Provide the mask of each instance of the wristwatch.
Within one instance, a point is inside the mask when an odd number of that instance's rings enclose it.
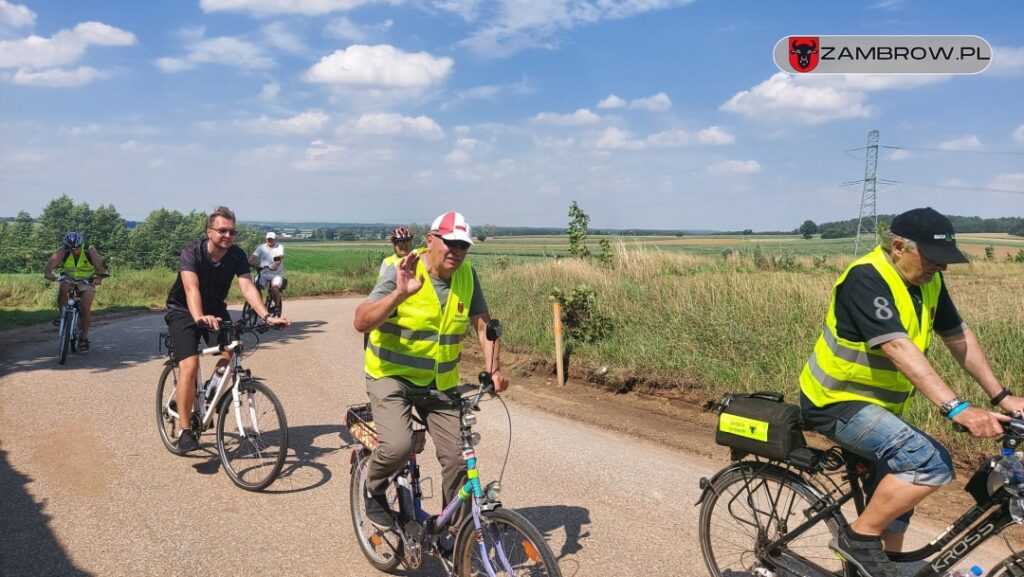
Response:
[[[1008,388],[1003,388],[1002,391],[990,400],[991,405],[998,406],[1005,397],[1014,395]]]
[[[966,402],[958,398],[954,397],[954,398],[948,401],[940,406],[940,412],[942,416],[946,417],[956,408]]]

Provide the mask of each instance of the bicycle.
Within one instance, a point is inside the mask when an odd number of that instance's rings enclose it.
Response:
[[[280,306],[276,306],[273,299],[272,292],[268,286],[264,303],[269,316],[281,317],[283,308],[283,293],[282,296],[282,301]],[[243,306],[241,319],[245,322],[247,327],[255,327],[261,319],[247,301]],[[255,270],[253,276],[253,281],[262,295],[264,288],[261,281],[263,271],[271,267],[264,266]],[[284,278],[281,288],[282,293],[287,287],[288,281]]]
[[[222,324],[217,345],[202,349],[200,355],[220,356],[224,352],[230,352],[230,361],[216,383],[217,369],[206,383],[200,381],[201,369],[196,373],[196,398],[189,424],[198,435],[216,425],[215,435],[218,455],[225,471],[235,484],[244,490],[257,491],[268,487],[280,474],[288,449],[288,426],[281,402],[271,389],[242,365],[245,332],[264,333],[272,327],[266,324],[248,328],[243,321]],[[160,344],[167,349],[167,359],[157,385],[156,398],[156,419],[161,440],[167,450],[176,455],[182,455],[172,434],[181,417],[176,410],[176,391],[179,369],[172,342],[167,333],[160,333]]]
[[[463,457],[466,463],[467,481],[439,515],[431,515],[421,508],[422,492],[417,454],[424,451],[426,424],[414,415],[419,427],[413,430],[413,448],[405,465],[389,479],[387,494],[391,509],[397,512],[395,523],[388,529],[380,529],[365,517],[364,504],[369,457],[377,442],[370,404],[348,406],[345,424],[356,440],[351,453],[350,503],[352,519],[361,550],[372,566],[379,570],[390,572],[403,562],[411,571],[420,568],[424,552],[439,558],[448,576],[468,577],[482,574],[489,577],[522,575],[562,577],[556,559],[539,530],[523,516],[502,506],[500,501],[501,481],[492,481],[484,487],[480,482],[474,448],[480,441],[480,435],[472,431],[481,399],[486,393],[496,396],[489,372],[479,374],[479,385],[461,385],[456,395],[429,389],[414,394],[433,396],[459,410]],[[450,531],[450,524],[467,499],[471,502],[470,512],[462,516],[456,531],[450,560],[440,549],[440,542]],[[500,336],[500,323],[492,319],[487,328],[487,339],[494,341]]]
[[[795,448],[786,459],[767,459],[732,449],[732,462],[709,479],[701,478],[699,533],[702,555],[712,577],[747,575],[759,577],[791,576],[806,577],[834,576],[855,577],[859,570],[832,554],[828,542],[849,524],[840,508],[853,499],[859,515],[865,506],[863,490],[867,469],[859,458],[835,446],[823,450],[810,447]],[[913,577],[940,577],[987,540],[1002,532],[1008,525],[1024,523],[1024,487],[1005,481],[998,465],[1001,455],[996,455],[980,466],[965,487],[976,503],[927,545],[903,553],[888,553],[895,563],[918,563],[934,555]],[[1024,552],[1015,551],[990,570],[988,577],[1024,577]],[[1003,426],[1002,447],[1017,450],[1024,439],[1024,420],[1016,418]]]
[[[67,300],[61,310],[58,326],[59,326],[58,335],[59,344],[58,363],[62,365],[65,364],[69,351],[78,353],[78,346],[81,333],[81,320],[79,283],[91,283],[95,278],[110,276],[106,274],[95,274],[85,279],[75,279],[65,274],[61,274],[57,279],[57,283],[66,283],[68,287]]]

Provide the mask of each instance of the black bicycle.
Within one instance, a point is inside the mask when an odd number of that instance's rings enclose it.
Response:
[[[263,271],[269,269],[269,267],[260,267],[257,269],[253,269],[253,281],[262,295],[265,287],[266,292],[264,303],[269,316],[281,317],[283,309],[283,293],[282,296],[282,301],[280,306],[276,306],[273,299],[272,292],[269,287],[263,286],[261,280]],[[241,319],[247,328],[255,328],[261,319],[248,302],[243,305]],[[286,290],[288,281],[284,278],[281,288],[282,293]]]
[[[59,328],[58,335],[59,344],[58,363],[64,365],[69,352],[77,352],[81,333],[81,316],[80,303],[81,297],[79,288],[80,284],[91,284],[95,278],[110,276],[106,274],[95,274],[85,279],[75,279],[65,274],[61,274],[57,280],[58,283],[66,284],[68,288],[67,299],[61,310],[58,324]]]
[[[829,549],[829,543],[848,523],[840,508],[853,499],[859,515],[865,506],[864,484],[868,471],[862,460],[836,446],[825,450],[801,446],[784,459],[764,459],[733,449],[733,463],[716,473],[711,479],[701,478],[699,533],[702,555],[712,577],[742,576],[773,577],[791,576],[804,577],[838,576],[853,577],[859,573],[855,567],[837,558]],[[932,556],[931,560],[915,573],[913,577],[937,577],[943,575],[983,543],[1011,525],[1024,523],[1024,483],[1015,483],[1002,469],[1002,452],[981,465],[964,488],[976,503],[927,545],[912,551],[888,554],[895,563],[920,562]],[[1024,553],[1006,543],[1015,552],[996,565],[987,577],[1024,577]],[[999,440],[1003,449],[1017,450],[1024,439],[1024,420],[1016,418],[1004,425],[1004,434]]]

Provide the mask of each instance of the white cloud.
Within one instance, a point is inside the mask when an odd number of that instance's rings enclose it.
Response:
[[[796,81],[793,76],[780,72],[751,89],[738,92],[719,108],[724,111],[736,113],[755,120],[793,120],[806,124],[817,124],[838,119],[870,117],[871,111],[864,103],[866,93],[829,85],[829,81],[821,82]]]
[[[445,160],[450,163],[457,164],[465,164],[471,162],[473,152],[481,149],[482,145],[479,140],[472,138],[458,138],[453,149],[449,154],[445,156]]]
[[[981,142],[977,136],[973,135],[964,135],[963,137],[942,142],[939,146],[940,149],[945,150],[971,150],[981,148]]]
[[[1018,142],[1024,142],[1024,123],[1015,129],[1012,134],[1014,140]]]
[[[647,147],[644,141],[636,139],[634,135],[629,131],[613,127],[608,127],[595,138],[591,140],[590,145],[594,148],[601,150],[611,150],[615,149],[632,150],[641,150]]]
[[[4,163],[23,165],[40,165],[44,163],[51,162],[51,152],[40,149],[24,149],[8,155],[2,158]]]
[[[629,108],[634,109],[642,109],[652,111],[664,111],[670,109],[672,105],[671,99],[664,92],[660,92],[652,96],[633,100],[629,104]]]
[[[749,174],[761,172],[761,165],[755,160],[729,160],[710,165],[706,168],[706,172],[713,175],[738,174]]]
[[[24,27],[31,27],[35,25],[36,14],[26,6],[22,5],[9,3],[5,0],[0,0],[0,27],[8,26],[17,28]]]
[[[593,124],[600,121],[601,117],[588,109],[577,109],[575,112],[570,114],[545,113],[539,113],[530,119],[531,121],[538,124],[544,124],[558,126],[576,126]]]
[[[598,103],[597,107],[602,109],[607,108],[620,108],[626,106],[627,102],[623,99],[614,94],[609,94],[609,96],[602,100]]]
[[[468,22],[474,21],[479,16],[481,0],[434,0],[432,4],[434,8],[453,13],[458,15]]]
[[[378,86],[397,88],[422,88],[442,82],[452,70],[453,60],[446,57],[435,57],[425,52],[413,53],[406,53],[389,45],[368,46],[364,45],[353,45],[343,50],[338,50],[323,58],[306,72],[305,76],[308,82],[342,85]]]
[[[1006,191],[1020,192],[1024,193],[1024,172],[1018,172],[1016,173],[999,174],[989,181],[988,186],[990,188]]]
[[[487,100],[492,101],[501,96],[507,96],[531,94],[536,91],[526,78],[517,82],[503,85],[485,85],[477,86],[462,90],[456,91],[454,98],[441,104],[441,110],[447,110],[453,108],[467,101],[474,100]]]
[[[147,152],[152,149],[152,145],[139,143],[138,141],[132,140],[128,140],[120,145],[119,149],[126,152]]]
[[[266,56],[262,48],[252,43],[233,37],[216,37],[207,39],[198,39],[186,47],[186,54],[182,57],[168,57],[160,58],[155,62],[161,70],[168,73],[173,73],[192,69],[205,64],[215,64],[238,67],[245,69],[264,69],[273,67],[275,63],[272,59]]]
[[[67,131],[71,135],[76,136],[96,134],[102,131],[103,127],[99,124],[95,123],[92,123],[85,125],[73,127]]]
[[[134,44],[136,40],[132,33],[98,22],[85,22],[77,25],[72,29],[61,30],[48,39],[34,35],[23,39],[8,41],[0,41],[0,68],[44,68],[61,66],[75,62],[83,56],[87,47],[91,45],[106,46],[125,46]]]
[[[280,92],[281,88],[280,85],[274,82],[271,82],[266,84],[262,87],[260,95],[260,99],[267,101],[271,101],[275,99]]]
[[[289,29],[286,23],[282,22],[274,22],[264,26],[261,31],[267,42],[271,45],[289,53],[300,54],[306,50],[305,45],[300,38]]]
[[[12,80],[14,84],[30,86],[65,87],[76,87],[88,84],[102,76],[100,72],[91,67],[80,67],[70,70],[58,68],[50,68],[41,70],[19,69],[14,75]]]
[[[326,35],[332,37],[340,39],[360,43],[365,43],[370,37],[373,34],[386,31],[392,28],[394,23],[393,20],[389,19],[376,24],[366,25],[360,25],[353,22],[346,17],[339,17],[334,19],[326,25],[324,30]]]
[[[349,11],[362,6],[376,3],[399,4],[398,0],[277,0],[200,0],[200,8],[206,12],[247,12],[256,16],[264,16],[282,14],[297,14],[307,16],[314,16],[337,12]]]
[[[993,48],[992,60],[990,65],[983,74],[990,74],[998,76],[1020,76],[1024,75],[1024,47],[1003,47],[999,46]]]
[[[698,141],[703,144],[722,145],[732,144],[735,140],[734,136],[717,126],[711,126],[698,132],[697,137]]]
[[[731,144],[735,141],[735,137],[717,126],[713,126],[701,130],[695,133],[680,129],[672,129],[650,135],[644,140],[649,146],[659,148],[670,148],[686,146],[696,143],[710,145],[726,145]]]
[[[326,113],[316,110],[311,110],[288,118],[278,119],[271,119],[264,115],[258,118],[244,121],[240,121],[236,123],[245,130],[252,133],[284,135],[307,134],[312,134],[320,131],[330,118]]]
[[[898,149],[893,151],[888,155],[888,160],[895,161],[900,161],[915,157],[912,153],[904,149]]]
[[[348,123],[338,129],[338,135],[348,133],[374,135],[410,135],[429,140],[438,140],[444,138],[444,130],[432,119],[426,116],[409,117],[394,113],[377,113],[375,114],[365,114],[353,122]]]

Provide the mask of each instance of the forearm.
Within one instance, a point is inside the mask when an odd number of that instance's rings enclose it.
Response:
[[[962,333],[943,339],[951,354],[965,371],[984,389],[991,399],[1002,391],[1003,387],[996,377],[976,335],[969,329],[965,329]]]
[[[384,323],[387,319],[407,297],[400,294],[395,290],[383,298],[377,301],[365,301],[356,308],[353,326],[358,332],[367,333],[377,328]]]
[[[917,391],[938,406],[957,396],[954,392],[937,373],[923,353],[908,338],[899,338],[885,343],[880,347],[892,361],[898,370],[913,384]]]
[[[194,321],[197,321],[204,316],[204,312],[202,304],[202,299],[198,287],[194,290],[190,290],[186,286],[186,300],[190,314],[191,314]]]

